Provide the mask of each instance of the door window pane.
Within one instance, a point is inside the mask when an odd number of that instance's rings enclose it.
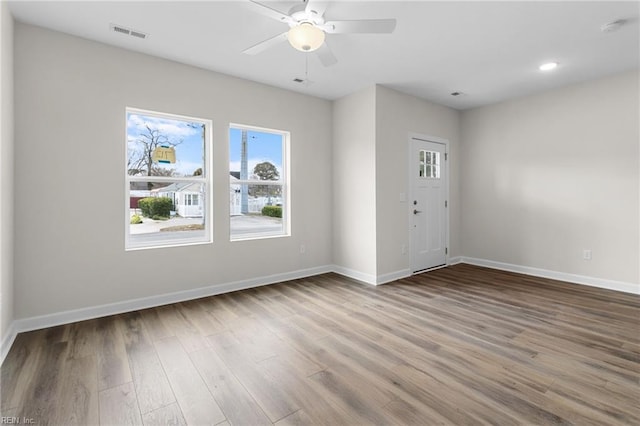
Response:
[[[440,153],[436,151],[419,150],[419,177],[431,179],[440,179]]]

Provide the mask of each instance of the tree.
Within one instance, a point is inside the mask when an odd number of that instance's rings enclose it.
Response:
[[[176,141],[163,134],[159,129],[153,128],[148,124],[145,124],[146,132],[140,134],[137,139],[135,148],[128,150],[128,171],[130,175],[159,176],[172,176],[175,169],[170,170],[157,166],[153,161],[153,154],[156,148],[163,146],[175,147],[183,142],[182,140]]]
[[[203,172],[203,169],[201,168],[199,168],[194,171],[193,176],[202,176]]]
[[[260,180],[279,180],[279,173],[275,165],[267,161],[259,163],[255,165],[253,172]]]
[[[253,171],[254,179],[256,176],[259,180],[266,181],[272,181],[280,179],[279,173],[275,165],[270,162],[267,161],[256,164]],[[275,196],[279,196],[281,192],[281,187],[278,185],[249,185],[249,194],[255,197],[266,196],[270,197]]]

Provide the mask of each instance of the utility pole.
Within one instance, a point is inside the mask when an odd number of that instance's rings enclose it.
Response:
[[[248,180],[248,169],[247,136],[247,131],[242,129],[241,134],[241,161],[240,180],[244,181]],[[249,214],[248,201],[248,184],[241,184],[241,214]]]

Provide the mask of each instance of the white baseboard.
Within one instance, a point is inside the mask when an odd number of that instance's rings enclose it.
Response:
[[[403,278],[405,278],[411,275],[411,271],[407,269],[397,271],[381,275],[376,275],[364,273],[359,271],[336,265],[333,265],[333,272],[362,282],[371,285],[380,285],[394,281]]]
[[[65,324],[143,309],[236,291],[256,287],[332,272],[332,266],[328,265],[323,267],[318,267],[227,283],[171,293],[119,302],[40,316],[14,320],[10,328],[14,338],[16,333],[30,331]],[[8,333],[6,340],[13,340]]]
[[[517,273],[562,281],[595,287],[640,295],[640,284],[617,281],[591,277],[525,266],[468,257],[461,257],[459,263],[464,263]]]
[[[365,273],[355,270],[347,268],[337,265],[333,265],[333,269],[332,272],[357,280],[370,285],[377,285],[377,277],[374,275]]]
[[[15,328],[14,322],[12,322],[7,329],[3,339],[0,343],[0,367],[14,342],[17,335],[18,334]]]
[[[384,284],[408,277],[412,275],[411,269],[405,269],[377,276],[376,281],[376,285]]]

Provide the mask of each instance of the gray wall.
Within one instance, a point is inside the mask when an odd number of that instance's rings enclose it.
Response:
[[[342,272],[371,283],[387,281],[410,273],[408,203],[401,201],[400,193],[409,198],[408,163],[409,133],[417,133],[447,139],[450,143],[452,162],[450,181],[451,209],[451,256],[460,255],[459,232],[459,185],[457,161],[458,148],[459,112],[382,86],[374,86],[334,102],[334,189],[334,262]],[[408,248],[406,254],[402,253],[402,245]]]
[[[408,201],[410,194],[408,166],[409,154],[409,133],[416,133],[448,140],[450,149],[449,174],[449,202],[450,238],[449,257],[461,256],[459,225],[461,212],[459,198],[460,193],[459,168],[459,112],[450,108],[432,103],[382,86],[378,86],[376,96],[376,177],[377,245],[378,249],[377,262],[378,274],[385,275],[410,270],[410,253],[402,255],[401,246],[410,247],[409,234],[410,225],[408,212],[412,207],[409,202],[400,202],[400,193],[404,192]]]
[[[367,281],[375,280],[376,272],[376,196],[375,105],[376,88],[372,86],[334,102],[333,109],[333,208],[333,261],[343,272]]]
[[[14,149],[13,74],[13,21],[6,2],[0,2],[0,145],[0,310],[0,342],[4,344],[8,329],[14,317],[13,298],[14,289],[13,274],[13,250],[14,210]]]
[[[462,232],[463,252],[465,256],[598,278],[634,283],[639,283],[639,180],[639,98],[638,72],[634,71],[525,98],[464,112],[462,116]],[[583,260],[583,249],[592,249],[592,261]]]
[[[15,24],[16,158],[15,283],[15,318],[26,318],[308,269],[331,265],[331,131],[332,125],[331,102],[112,47],[28,25]],[[128,106],[213,120],[213,160],[214,244],[125,252],[124,247],[124,196],[125,110]],[[291,237],[229,243],[228,123],[238,123],[291,131]],[[300,244],[306,244],[306,253],[300,254]]]

